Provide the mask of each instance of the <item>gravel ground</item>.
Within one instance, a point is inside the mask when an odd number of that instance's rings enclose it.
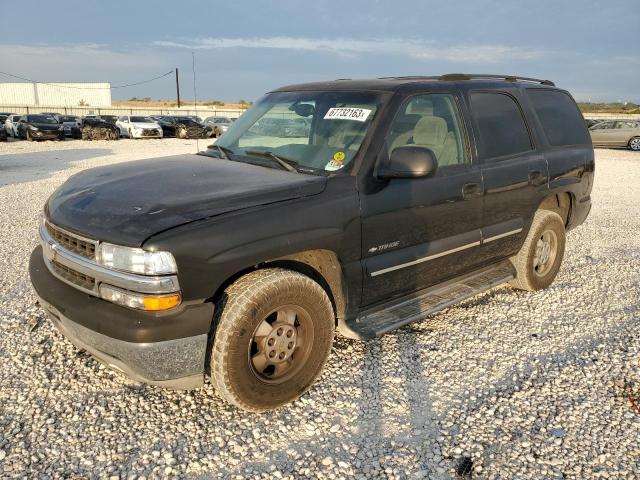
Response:
[[[500,287],[378,340],[364,343],[337,337],[328,366],[318,384],[298,401],[273,413],[257,415],[240,412],[221,401],[210,386],[196,392],[180,393],[135,384],[80,353],[47,322],[35,302],[26,271],[30,251],[36,244],[38,215],[48,195],[71,174],[89,167],[121,161],[196,150],[194,141],[166,140],[0,144],[0,359],[0,477],[81,477],[148,478],[169,476],[243,478],[355,477],[396,478],[638,478],[640,474],[640,415],[633,410],[625,386],[640,387],[640,215],[640,154],[617,150],[597,150],[597,173],[593,196],[594,206],[587,223],[569,234],[565,262],[555,283],[546,291],[531,294]]]

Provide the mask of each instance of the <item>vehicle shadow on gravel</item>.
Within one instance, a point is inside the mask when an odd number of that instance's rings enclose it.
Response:
[[[112,150],[103,148],[84,148],[86,149],[68,150],[51,150],[39,152],[8,154],[0,155],[0,186],[12,184],[24,183],[48,178],[52,173],[69,168],[71,163],[78,161],[94,159],[112,154]]]

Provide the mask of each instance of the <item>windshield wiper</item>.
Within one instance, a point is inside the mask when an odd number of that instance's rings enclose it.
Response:
[[[213,149],[217,150],[220,157],[221,158],[225,160],[230,160],[229,155],[233,155],[233,151],[229,148],[223,147],[217,144],[212,144],[207,147],[207,150],[213,150]],[[198,153],[206,156],[210,156],[207,151],[201,151],[203,152]]]
[[[284,158],[277,155],[270,151],[263,151],[245,150],[245,153],[249,155],[256,155],[261,156],[272,159],[285,169],[288,171],[298,173],[298,169],[295,167],[299,164],[296,161]]]

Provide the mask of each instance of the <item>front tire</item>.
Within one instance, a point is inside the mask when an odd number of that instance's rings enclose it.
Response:
[[[262,412],[274,409],[290,402],[302,395],[317,379],[328,357],[334,336],[335,320],[331,303],[324,289],[310,278],[297,272],[281,269],[262,269],[247,274],[228,287],[216,308],[216,330],[211,352],[211,376],[212,382],[219,395],[231,404],[248,411]]]
[[[636,151],[640,151],[640,137],[633,137],[629,142],[628,146],[631,150]]]
[[[557,213],[546,210],[538,210],[535,214],[530,230],[519,253],[510,260],[516,271],[516,278],[510,282],[511,286],[518,289],[530,291],[537,291],[548,287],[554,280],[560,268],[564,254],[566,239],[566,234],[562,218]]]

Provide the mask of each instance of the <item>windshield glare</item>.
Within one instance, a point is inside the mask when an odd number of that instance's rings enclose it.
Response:
[[[251,152],[270,152],[285,159],[295,161],[299,166],[331,172],[344,171],[354,158],[371,126],[375,115],[386,98],[383,94],[368,92],[298,92],[273,93],[264,97],[242,115],[217,142],[218,145],[239,156],[252,156]]]

